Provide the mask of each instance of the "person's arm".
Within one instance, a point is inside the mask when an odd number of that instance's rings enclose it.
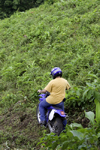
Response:
[[[68,90],[72,87],[69,87],[69,89],[66,88],[66,90]]]
[[[39,93],[44,93],[48,92],[44,89],[42,90],[38,90]]]
[[[39,93],[46,93],[48,91],[50,94],[51,90],[51,85],[52,81],[50,81],[46,87],[42,90],[38,90]]]
[[[69,83],[68,82],[67,80],[66,90],[69,90],[71,87]]]

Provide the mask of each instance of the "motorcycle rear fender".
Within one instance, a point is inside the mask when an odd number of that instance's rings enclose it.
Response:
[[[64,111],[60,110],[58,110],[52,109],[49,115],[49,120],[51,121],[54,117],[55,113],[62,117],[66,117],[65,113],[63,114],[60,113]]]

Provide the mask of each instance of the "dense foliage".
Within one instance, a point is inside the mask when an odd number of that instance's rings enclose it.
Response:
[[[14,12],[19,11],[23,11],[27,10],[31,8],[37,7],[45,2],[48,2],[46,3],[51,4],[55,2],[55,0],[1,0],[0,3],[0,19],[3,19],[7,17],[10,17]]]
[[[9,110],[10,107],[15,105],[18,101],[26,99],[28,103],[24,103],[21,105],[24,110],[29,107],[34,107],[38,101],[38,95],[37,91],[39,88],[43,89],[51,79],[49,75],[51,68],[57,66],[61,68],[63,72],[63,77],[67,79],[71,86],[71,90],[66,93],[66,97],[65,108],[68,113],[73,110],[77,109],[89,111],[95,111],[95,103],[98,103],[97,107],[99,108],[100,90],[100,18],[100,0],[60,0],[59,2],[55,2],[53,5],[49,5],[46,3],[37,8],[31,9],[25,12],[18,12],[13,15],[9,18],[0,21],[0,113],[1,115]]]
[[[66,126],[66,130],[59,135],[61,136],[54,136],[54,134],[53,133],[46,135],[48,134],[44,134],[44,136],[38,144],[42,143],[43,147],[44,150],[55,150],[56,147],[56,150],[74,150],[72,149],[77,150],[98,150],[100,145],[100,130],[98,130],[98,125],[100,129],[100,125],[97,122],[99,121],[100,124],[100,119],[96,122],[95,123],[94,117],[94,113],[90,111],[89,112],[85,112],[85,116],[90,120],[90,124],[89,128],[83,128],[81,124],[73,123],[69,125]]]
[[[99,10],[100,5],[98,0],[92,1],[88,0],[88,2],[78,1],[64,1],[60,3],[56,3],[50,7],[48,5],[44,5],[36,9],[30,10],[26,12],[18,13],[15,14],[8,19],[0,22],[0,30],[1,34],[0,39],[0,72],[1,76],[0,79],[1,85],[0,83],[1,98],[5,103],[1,101],[2,105],[6,105],[6,99],[17,101],[21,97],[27,96],[28,100],[35,100],[36,92],[38,88],[42,88],[47,84],[50,79],[49,73],[52,67],[57,66],[61,67],[63,72],[63,76],[68,80],[72,87],[68,95],[67,102],[72,103],[75,107],[76,103],[79,106],[93,101],[95,97],[99,97],[100,81],[100,54],[99,47],[100,49],[99,38],[100,29],[99,22]]]

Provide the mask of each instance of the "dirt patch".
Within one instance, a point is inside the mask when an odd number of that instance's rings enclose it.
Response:
[[[28,108],[23,111],[20,107],[16,109],[15,108],[10,111],[9,111],[1,116],[0,117],[0,144],[2,144],[6,142],[10,143],[9,144],[10,149],[13,149],[15,147],[22,148],[27,150],[31,148],[34,148],[39,149],[39,147],[37,145],[38,141],[39,143],[39,139],[42,135],[42,132],[39,127],[37,122],[36,115],[32,108]],[[24,147],[26,148],[23,148]]]
[[[4,145],[5,145],[6,142],[6,148],[7,146],[11,149],[9,150],[14,150],[12,149],[16,148],[24,150],[36,149],[36,150],[40,149],[40,144],[38,147],[37,144],[43,135],[44,130],[42,129],[41,128],[38,124],[35,111],[37,110],[30,107],[23,107],[18,105],[18,107],[16,104],[16,107],[13,107],[11,108],[5,113],[0,116],[0,145],[2,145],[2,147],[0,147],[0,149],[6,149]],[[68,123],[69,124],[73,123],[74,122],[82,124],[83,127],[87,127],[89,122],[89,121],[86,117],[85,119],[84,112],[82,111],[78,111],[74,110],[74,111],[67,112],[69,116]],[[47,132],[48,134],[48,129]]]
[[[81,124],[84,128],[88,127],[89,121],[90,123],[89,119],[86,118],[84,112],[85,111],[73,110],[75,111],[70,111],[68,122],[68,124],[74,123],[75,122]]]

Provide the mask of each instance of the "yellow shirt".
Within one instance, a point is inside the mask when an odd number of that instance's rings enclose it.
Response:
[[[62,101],[65,97],[65,92],[66,88],[68,90],[70,87],[69,83],[68,82],[68,81],[63,78],[56,78],[52,80],[48,83],[48,84],[44,89],[49,92],[50,92],[50,94],[46,99],[47,102],[51,104],[57,104],[61,102],[62,102]]]

